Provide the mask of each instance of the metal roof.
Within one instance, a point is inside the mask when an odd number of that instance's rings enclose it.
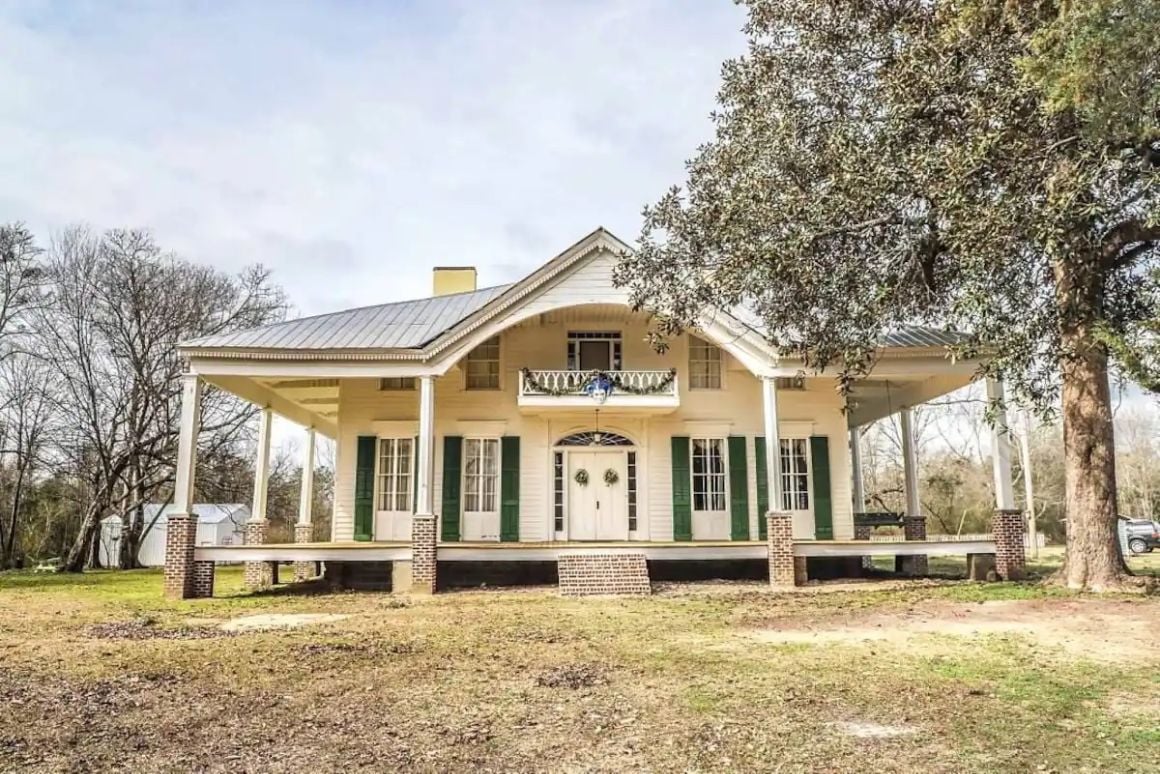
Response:
[[[421,347],[506,291],[512,285],[503,285],[470,292],[371,306],[297,319],[246,330],[194,339],[181,344],[186,348],[358,349],[404,349]]]

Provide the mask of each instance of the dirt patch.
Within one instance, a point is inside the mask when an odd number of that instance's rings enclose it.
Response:
[[[989,601],[980,603],[924,603],[900,612],[849,613],[841,620],[830,620],[817,625],[797,625],[792,621],[746,633],[749,637],[775,644],[860,644],[870,642],[905,644],[908,648],[935,647],[934,638],[945,636],[966,638],[993,635],[1014,635],[1027,637],[1037,644],[1058,650],[1069,656],[1112,663],[1136,661],[1160,663],[1160,654],[1153,651],[1154,643],[1160,639],[1160,617],[1154,604],[1081,598],[1072,600]]]
[[[219,628],[226,632],[240,632],[288,629],[340,621],[350,616],[339,614],[303,613],[305,614],[261,614],[238,617],[224,623]]]
[[[834,725],[842,733],[853,738],[866,739],[881,739],[912,735],[918,732],[918,728],[908,725],[886,725],[877,723],[861,721],[841,721]]]
[[[542,687],[553,688],[564,688],[575,690],[603,685],[608,682],[605,668],[597,664],[568,664],[543,671],[536,679],[536,684]]]
[[[149,619],[138,619],[133,621],[109,622],[89,626],[86,632],[87,636],[97,639],[141,641],[161,639],[166,640],[198,640],[232,636],[233,632],[201,626],[190,626],[174,628],[158,627]]]

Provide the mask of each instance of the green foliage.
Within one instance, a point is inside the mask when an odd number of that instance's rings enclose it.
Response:
[[[1096,326],[1126,343],[1158,312],[1154,268],[1160,234],[1160,137],[1153,133],[1158,109],[1155,45],[1137,48],[1157,30],[1135,28],[1156,15],[1157,3],[1099,2],[1062,10],[1056,3],[932,2],[861,0],[749,0],[748,54],[725,64],[714,137],[688,164],[688,181],[646,209],[639,251],[624,261],[617,276],[638,304],[657,310],[660,336],[696,324],[704,307],[745,305],[764,321],[776,346],[812,367],[833,366],[847,378],[867,371],[883,331],[915,322],[971,332],[959,355],[990,354],[988,369],[1046,405],[1058,395],[1058,364],[1091,345]]]

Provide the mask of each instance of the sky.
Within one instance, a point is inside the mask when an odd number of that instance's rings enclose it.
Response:
[[[249,2],[159,0],[155,2],[2,0],[0,15],[0,222],[24,221],[42,237],[67,224],[151,228],[161,244],[192,260],[234,271],[254,262],[264,264],[287,292],[298,315],[429,295],[433,265],[476,265],[482,286],[514,281],[601,224],[631,242],[639,233],[641,208],[683,178],[684,161],[712,134],[710,120],[722,62],[744,50],[743,11],[728,0],[565,0]]]

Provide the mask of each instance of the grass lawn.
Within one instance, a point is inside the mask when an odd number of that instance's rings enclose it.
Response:
[[[215,600],[166,602],[158,572],[94,573],[79,577],[0,573],[0,771],[217,770],[666,771],[1160,771],[1160,598],[1085,598],[1029,584],[883,583],[772,593],[761,582],[663,586],[652,598],[571,600],[548,588],[452,592],[422,599],[372,593],[242,594],[240,568],[221,568]],[[347,617],[294,629],[223,634],[217,625],[250,614],[323,613]]]

